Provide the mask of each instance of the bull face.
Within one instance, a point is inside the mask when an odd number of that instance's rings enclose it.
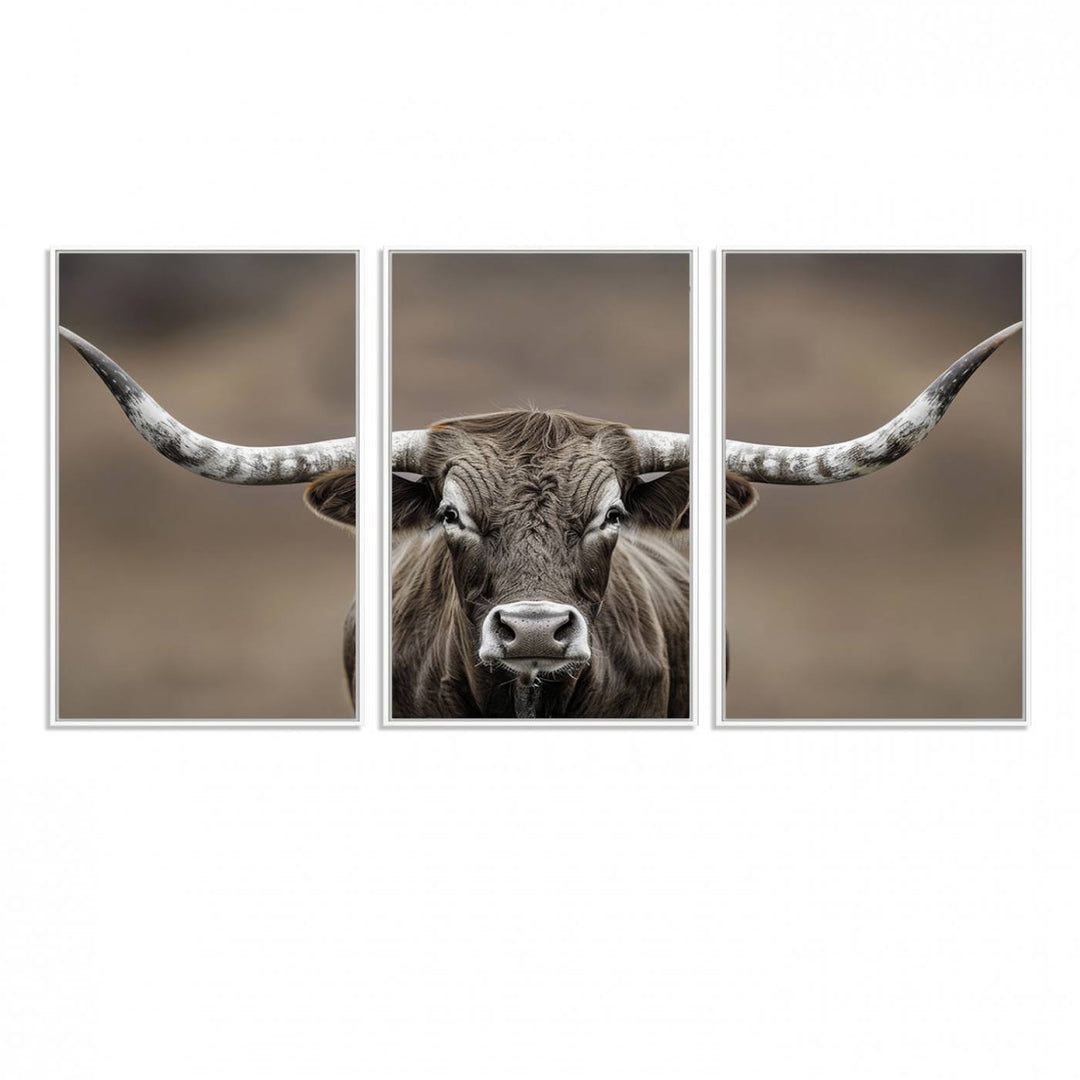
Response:
[[[449,556],[456,596],[470,626],[476,662],[508,670],[524,682],[571,674],[590,661],[595,644],[595,620],[605,596],[614,552],[620,542],[631,542],[624,534],[646,528],[670,530],[686,526],[689,497],[689,471],[682,466],[649,482],[642,481],[639,439],[623,426],[557,412],[518,411],[459,419],[436,425],[425,434],[423,455],[414,463],[423,475],[416,481],[394,476],[394,528],[438,530]]]

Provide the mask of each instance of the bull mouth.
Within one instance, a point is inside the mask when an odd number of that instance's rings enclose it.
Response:
[[[541,675],[554,675],[582,667],[588,662],[589,656],[575,657],[546,657],[482,658],[483,661],[506,669],[518,675],[535,677]]]

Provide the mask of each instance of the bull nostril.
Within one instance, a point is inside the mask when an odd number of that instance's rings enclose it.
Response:
[[[514,629],[502,618],[500,613],[497,612],[494,621],[494,627],[495,633],[498,639],[504,646],[513,643],[516,637]]]
[[[573,617],[568,613],[564,622],[555,629],[553,635],[554,640],[560,644],[566,644],[571,636],[573,625]]]

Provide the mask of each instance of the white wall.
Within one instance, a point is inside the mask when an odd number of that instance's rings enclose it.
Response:
[[[1060,1077],[1076,1075],[1078,832],[1075,536],[1068,479],[1078,387],[1074,8],[1048,3],[605,3],[260,5],[219,2],[170,9],[123,3],[22,8],[8,20],[1,214],[5,384],[2,446],[8,472],[1,655],[7,692],[0,750],[0,1074],[13,1077],[470,1077]],[[563,732],[45,731],[45,250],[50,247],[366,247],[368,308],[375,312],[380,246],[700,246],[706,286],[712,247],[1027,247],[1030,251],[1028,354],[1033,367],[1033,725],[1029,731]],[[365,401],[378,402],[378,324],[366,326]],[[376,702],[377,657],[368,657],[365,703]],[[370,604],[379,585],[373,556],[361,576]],[[366,437],[372,492],[379,440]],[[712,345],[708,306],[701,309],[702,348]]]

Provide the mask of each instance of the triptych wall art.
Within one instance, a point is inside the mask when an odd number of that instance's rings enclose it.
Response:
[[[235,725],[419,727],[623,727],[875,725],[1021,726],[1026,722],[1024,253],[1020,252],[453,251],[388,249],[378,289],[360,290],[360,252],[56,252],[53,259],[51,723],[58,726]],[[381,657],[380,715],[365,715],[357,685],[357,655]],[[357,597],[357,541],[382,554],[380,595]],[[358,471],[357,431],[382,431],[379,478]],[[358,393],[358,373],[382,371],[383,399]],[[362,330],[379,322],[383,356],[364,355]],[[700,688],[716,706],[703,716]]]

